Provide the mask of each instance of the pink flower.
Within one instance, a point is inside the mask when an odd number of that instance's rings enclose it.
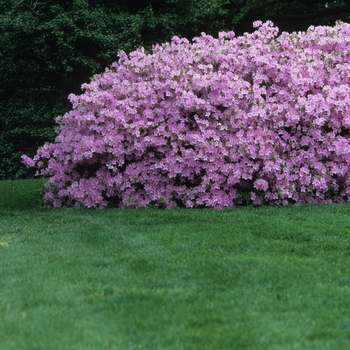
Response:
[[[25,155],[22,155],[22,161],[27,168],[34,167],[35,165],[35,163],[33,159]]]
[[[257,20],[253,22],[253,28],[257,28],[262,26],[263,24],[263,22],[259,20]]]
[[[262,179],[259,179],[254,182],[254,188],[258,189],[256,190],[261,190],[266,191],[268,188],[268,182]]]

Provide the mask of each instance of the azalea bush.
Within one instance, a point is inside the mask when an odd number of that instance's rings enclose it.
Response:
[[[255,204],[320,203],[349,201],[350,195],[350,24],[339,23],[332,27],[327,26],[311,27],[305,32],[280,34],[272,23],[255,21],[255,32],[236,37],[234,32],[220,32],[217,38],[204,34],[190,41],[174,37],[170,43],[155,46],[149,55],[142,48],[133,52],[128,56],[121,51],[118,62],[83,86],[84,94],[70,96],[73,109],[58,119],[58,134],[54,143],[44,145],[33,158],[23,157],[26,166],[37,166],[37,175],[47,177],[45,201],[55,207],[77,205],[88,207],[103,207],[110,203],[121,207],[160,206],[169,208],[175,206],[224,208],[247,202]]]

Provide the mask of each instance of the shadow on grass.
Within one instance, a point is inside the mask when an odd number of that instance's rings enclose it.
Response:
[[[45,179],[31,179],[29,180],[6,180],[0,181],[0,210],[4,210],[8,209],[13,210],[22,210],[38,208],[42,205],[42,198],[40,192],[41,192],[46,181]]]

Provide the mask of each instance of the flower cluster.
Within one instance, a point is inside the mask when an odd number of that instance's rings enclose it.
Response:
[[[174,206],[223,208],[233,206],[247,199],[256,204],[268,204],[344,202],[350,198],[350,24],[339,23],[332,27],[327,26],[311,27],[305,32],[279,34],[278,29],[270,22],[256,21],[255,32],[238,37],[232,32],[220,32],[217,39],[205,34],[190,41],[174,37],[170,43],[155,46],[151,54],[146,54],[143,49],[136,50],[128,56],[121,51],[119,61],[89,83],[83,85],[84,93],[80,95],[70,95],[73,109],[58,119],[58,135],[54,143],[42,146],[32,160],[24,155],[25,164],[38,167],[37,175],[49,177],[44,200],[55,207],[75,205],[90,207],[105,207],[109,202],[121,207],[162,206],[170,208]]]

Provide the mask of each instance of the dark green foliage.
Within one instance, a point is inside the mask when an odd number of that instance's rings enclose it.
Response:
[[[324,0],[319,1],[235,0],[145,0],[141,1],[123,0],[116,1],[64,0],[42,2],[19,0],[0,0],[0,80],[0,179],[28,177],[34,175],[21,165],[21,154],[33,156],[37,148],[47,142],[52,142],[54,137],[54,119],[71,108],[67,98],[70,93],[79,93],[81,84],[88,81],[94,74],[101,72],[118,58],[117,53],[121,50],[129,52],[143,45],[148,51],[153,44],[167,41],[174,35],[190,38],[204,32],[213,35],[222,30],[235,30],[237,35],[252,30],[252,21],[258,19],[264,20],[271,19],[283,30],[303,29],[310,24],[333,24],[336,19],[348,20],[349,11],[349,1],[331,1],[326,9]]]
[[[242,15],[241,20],[235,20],[235,25],[236,32],[240,33],[251,30],[251,22],[258,19],[264,21],[269,19],[273,21],[275,25],[279,27],[281,31],[305,31],[310,25],[333,25],[338,19],[344,22],[348,22],[350,18],[350,0],[337,0],[333,1],[325,0],[268,0],[259,1],[255,0],[245,1],[244,9],[241,11]]]

